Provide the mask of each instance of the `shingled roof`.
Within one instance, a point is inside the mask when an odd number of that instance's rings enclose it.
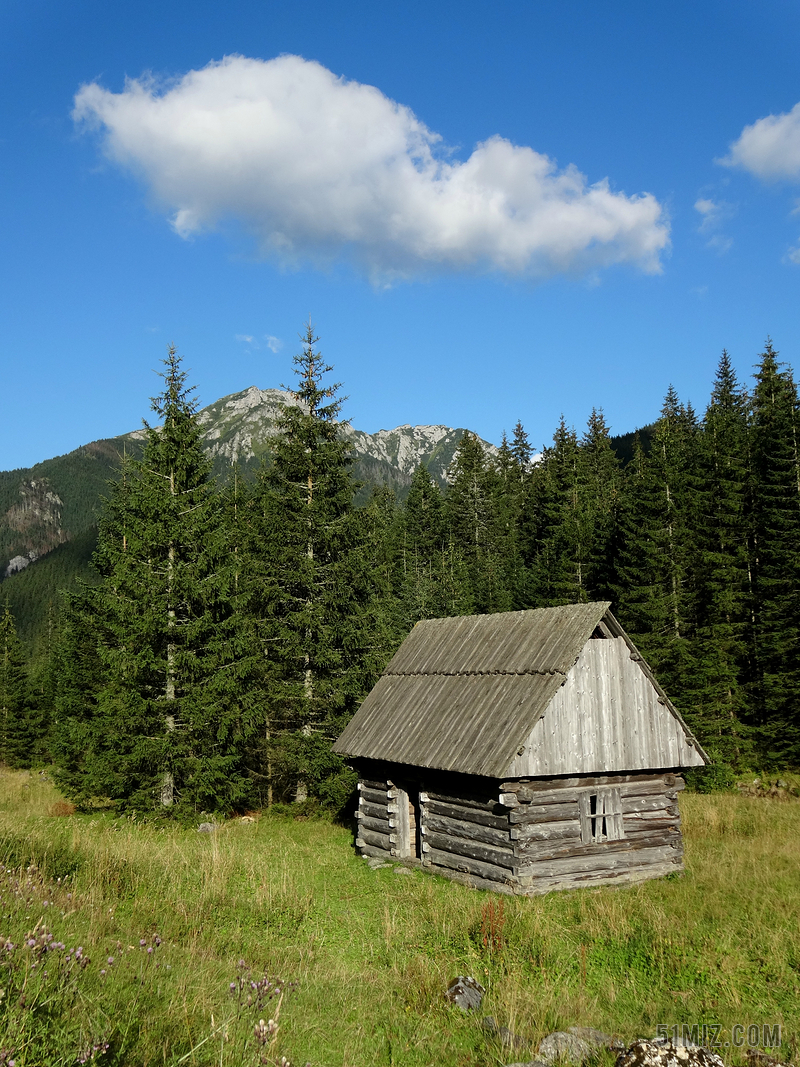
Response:
[[[611,604],[602,602],[516,612],[419,621],[333,747],[338,754],[501,778],[577,660],[583,646],[607,614]]]

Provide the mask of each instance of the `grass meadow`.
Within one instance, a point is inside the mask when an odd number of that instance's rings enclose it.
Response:
[[[731,1041],[735,1026],[781,1025],[783,1048],[765,1050],[796,1062],[800,1024],[800,803],[724,794],[682,796],[687,873],[627,888],[582,890],[529,899],[492,896],[418,871],[372,870],[353,853],[351,830],[322,819],[263,814],[251,823],[231,819],[211,835],[169,824],[68,812],[45,775],[0,770],[0,1063],[24,1067],[76,1064],[246,1067],[288,1061],[295,1067],[487,1066],[534,1058],[536,1042],[551,1030],[586,1024],[627,1039],[654,1035],[658,1025],[720,1025],[720,1041]],[[488,990],[477,1018],[445,1003],[442,992],[459,973],[476,977]],[[532,1044],[511,1051],[480,1024],[486,1014]],[[745,1063],[746,1045],[721,1050],[727,1063]]]

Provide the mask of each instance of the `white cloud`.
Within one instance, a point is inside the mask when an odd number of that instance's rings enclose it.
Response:
[[[629,196],[611,189],[606,179],[590,185],[574,164],[560,170],[548,156],[495,135],[477,145],[466,161],[458,161],[411,111],[370,86],[344,80],[317,63],[286,55],[267,61],[231,55],[163,87],[146,78],[127,82],[122,93],[113,93],[94,83],[82,87],[75,97],[74,119],[101,129],[108,158],[138,173],[171,213],[174,230],[184,238],[211,228],[226,219],[236,219],[256,236],[263,252],[287,263],[329,262],[345,253],[361,264],[377,282],[432,271],[497,271],[530,277],[587,271],[627,261],[650,273],[660,271],[659,255],[669,244],[669,228],[662,207],[652,194]]]
[[[733,245],[733,238],[722,234],[715,234],[710,237],[706,243],[707,247],[722,255],[728,252]]]
[[[251,349],[261,350],[261,341],[252,335],[244,334],[235,334],[235,339],[241,343],[248,346],[247,352]],[[263,337],[263,342],[270,351],[275,355],[283,346],[283,341],[279,338],[273,335],[265,334]]]
[[[788,249],[783,261],[795,265],[800,265],[800,245]]]
[[[723,234],[716,232],[723,222],[731,218],[736,213],[733,205],[723,200],[718,201],[705,197],[699,197],[693,206],[702,218],[697,231],[706,237],[706,246],[720,254],[726,253],[733,246],[733,239]]]
[[[788,112],[777,115],[769,115],[744,128],[739,138],[731,145],[728,156],[718,161],[724,165],[741,167],[763,180],[786,179],[800,179],[800,102]]]
[[[704,198],[698,198],[694,205],[696,211],[700,213],[702,220],[699,229],[700,232],[706,232],[712,228],[716,223],[720,216],[720,205],[712,200]]]

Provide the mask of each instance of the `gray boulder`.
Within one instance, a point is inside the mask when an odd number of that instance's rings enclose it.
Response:
[[[377,869],[388,868],[391,864],[379,857],[370,856],[365,858],[369,867],[374,870]]]
[[[640,1040],[618,1054],[615,1067],[726,1067],[720,1056],[708,1049],[699,1046],[677,1045],[670,1042],[659,1044],[653,1041]]]
[[[531,1060],[533,1061],[518,1062],[511,1064],[505,1065],[505,1067],[550,1067],[550,1065],[540,1060]]]
[[[464,1011],[476,1010],[480,1006],[486,989],[471,976],[458,976],[450,985],[444,995],[447,1000],[456,1005]]]
[[[547,1035],[541,1042],[538,1049],[538,1055],[539,1059],[549,1064],[561,1061],[577,1065],[581,1064],[595,1052],[604,1042],[599,1043],[579,1034],[568,1031],[559,1031]]]
[[[498,1025],[494,1017],[486,1017],[482,1020],[482,1024],[483,1029],[499,1038],[500,1042],[503,1047],[518,1049],[525,1047],[529,1042],[522,1038],[516,1035],[506,1027]]]

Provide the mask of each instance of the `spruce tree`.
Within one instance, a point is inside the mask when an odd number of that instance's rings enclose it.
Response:
[[[82,647],[83,657],[98,656],[99,676],[88,689],[80,679],[61,694],[59,716],[60,782],[78,801],[103,796],[123,808],[229,812],[248,804],[251,791],[243,760],[255,721],[251,688],[246,684],[250,651],[233,608],[235,571],[202,443],[194,406],[177,353],[171,345],[165,362],[164,391],[151,404],[163,424],[157,428],[145,424],[146,442],[142,461],[125,461],[102,516],[94,565],[104,580],[97,588],[86,588],[72,601],[67,640]]]
[[[370,687],[384,653],[371,632],[369,610],[373,592],[365,548],[365,525],[353,506],[356,486],[352,480],[350,446],[341,431],[339,385],[322,381],[331,370],[317,348],[318,342],[310,322],[303,337],[302,352],[293,358],[299,384],[289,391],[293,402],[282,406],[270,466],[262,471],[252,500],[249,556],[255,560],[261,591],[253,596],[253,605],[260,617],[262,639],[275,661],[269,743],[273,796],[315,797],[335,804],[343,801],[352,779],[330,747]]]
[[[415,471],[409,493],[399,517],[398,571],[406,634],[421,619],[453,616],[470,612],[472,604],[470,585],[462,550],[451,536],[441,492],[422,463]]]
[[[698,551],[695,534],[697,523],[697,421],[690,407],[682,405],[674,389],[670,387],[655,429],[651,452],[645,456],[638,441],[633,462],[629,467],[621,525],[621,543],[617,558],[617,588],[621,621],[638,642],[673,699],[684,706],[696,697],[696,673],[693,660],[698,588]]]
[[[800,466],[798,462],[798,396],[791,373],[778,362],[778,354],[768,340],[758,367],[751,409],[751,461],[752,465],[755,646],[756,666],[753,693],[756,720],[762,752],[768,763],[800,763],[800,668],[797,652],[800,642],[800,557],[797,547],[800,537]]]
[[[613,580],[613,556],[615,550],[622,478],[619,460],[612,448],[610,434],[602,410],[593,409],[580,445],[578,458],[579,504],[581,512],[580,529],[585,546],[582,550],[585,581],[590,597],[594,599],[611,599]]]
[[[489,463],[480,442],[476,436],[466,431],[459,444],[454,461],[448,473],[450,484],[445,503],[445,519],[453,548],[464,560],[474,612],[489,613],[509,610],[513,605],[512,581],[508,568],[511,555],[508,550],[509,530],[501,513],[502,483],[495,468]]]
[[[752,611],[748,490],[749,475],[748,397],[739,384],[727,352],[723,350],[699,441],[699,484],[697,542],[699,550],[700,580],[696,642],[698,681],[692,723],[712,756],[737,765],[745,764],[751,752],[751,740],[748,730],[748,680],[752,675]]]
[[[42,716],[33,705],[30,696],[26,658],[15,629],[14,620],[7,601],[0,622],[0,738],[0,756],[12,767],[30,767],[41,758],[44,738]]]
[[[544,607],[588,600],[587,571],[589,540],[581,501],[579,447],[575,431],[567,427],[563,415],[553,438],[553,445],[544,449],[542,459],[533,470],[527,484],[520,516],[520,534],[524,561],[528,569],[527,606]]]

